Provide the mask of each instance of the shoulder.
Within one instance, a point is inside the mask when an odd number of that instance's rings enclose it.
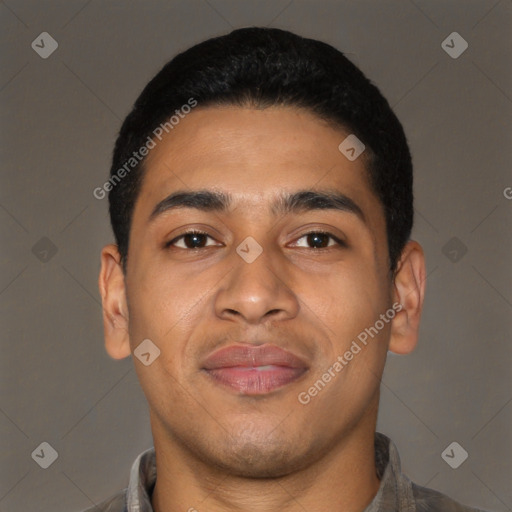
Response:
[[[127,510],[126,501],[126,488],[125,490],[120,491],[113,496],[109,498],[97,505],[87,509],[82,512],[124,512]]]
[[[416,484],[412,483],[412,489],[417,512],[484,512],[484,511],[461,504],[457,502],[445,495],[437,491],[420,486]]]

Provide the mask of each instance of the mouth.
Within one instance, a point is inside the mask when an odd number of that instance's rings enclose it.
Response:
[[[209,356],[205,361],[202,368],[215,383],[244,395],[264,395],[281,388],[297,380],[308,370],[308,366],[302,359],[288,351],[273,345],[265,344],[260,346],[248,345],[234,345],[218,350]]]

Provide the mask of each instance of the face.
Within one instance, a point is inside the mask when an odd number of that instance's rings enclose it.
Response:
[[[307,111],[283,107],[262,110],[229,107],[194,109],[148,154],[145,175],[133,214],[127,268],[121,288],[127,302],[117,310],[125,321],[129,337],[120,342],[106,341],[110,355],[126,356],[148,338],[161,352],[148,367],[134,357],[135,368],[150,406],[154,443],[174,446],[195,459],[243,476],[280,476],[304,467],[331,452],[359,428],[374,432],[379,384],[394,323],[402,312],[391,321],[392,304],[399,296],[390,276],[385,222],[382,206],[368,185],[364,154],[350,162],[337,147],[350,133],[331,127]],[[193,194],[201,190],[204,196],[172,196],[177,193]],[[117,261],[113,274],[120,272]]]

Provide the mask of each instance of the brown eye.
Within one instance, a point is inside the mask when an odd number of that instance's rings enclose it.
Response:
[[[214,240],[208,234],[203,232],[197,231],[192,231],[181,234],[181,235],[166,243],[165,246],[167,248],[171,246],[177,247],[181,249],[200,249],[208,246],[204,244],[206,244],[207,239]]]
[[[296,244],[298,245],[296,246],[317,249],[322,249],[338,245],[341,246],[346,246],[346,244],[330,233],[324,232],[311,232],[305,234],[297,240],[305,239],[305,245]]]

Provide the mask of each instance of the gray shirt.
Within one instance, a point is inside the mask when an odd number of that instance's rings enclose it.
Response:
[[[377,475],[381,482],[378,492],[370,504],[363,512],[484,512],[460,504],[439,492],[416,485],[401,473],[400,461],[397,449],[391,440],[382,434],[376,432],[375,441],[375,451]],[[96,507],[93,507],[83,512],[153,512],[151,497],[156,480],[156,473],[155,450],[151,448],[140,454],[132,465],[128,487]]]

